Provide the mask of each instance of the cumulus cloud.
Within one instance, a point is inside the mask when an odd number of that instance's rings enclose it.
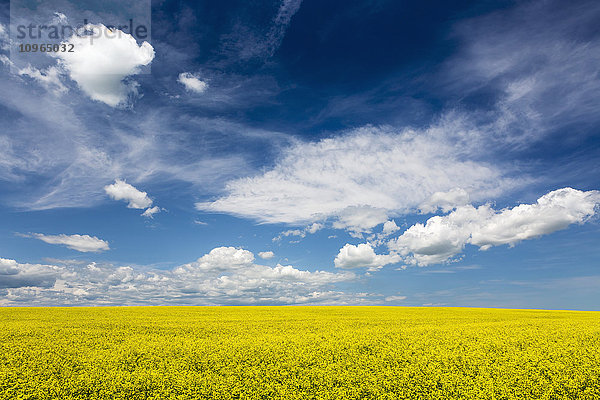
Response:
[[[240,248],[228,247],[219,247],[212,250],[207,254],[203,256],[193,263],[187,264],[176,269],[176,272],[180,273],[185,270],[197,272],[211,272],[225,270],[238,270],[252,265],[254,258],[254,254],[251,252]]]
[[[382,233],[385,235],[389,235],[399,230],[401,228],[399,228],[394,220],[390,220],[385,222],[383,226]]]
[[[93,263],[86,265],[65,265],[57,266],[20,264],[13,260],[0,260],[0,286],[7,289],[0,293],[0,303],[7,305],[24,304],[32,305],[87,304],[297,304],[305,303],[328,304],[361,304],[369,301],[365,294],[344,293],[335,289],[334,284],[354,279],[355,275],[349,272],[339,273],[302,270],[289,265],[265,266],[254,263],[254,255],[247,250],[230,247],[220,247],[212,250],[194,262],[177,267],[172,270],[156,270],[147,268]]]
[[[461,252],[466,244],[478,245],[482,251],[491,247],[506,244],[513,246],[523,240],[531,239],[563,229],[574,223],[582,224],[595,214],[600,203],[600,191],[581,191],[570,188],[563,188],[548,193],[539,198],[535,204],[522,204],[515,207],[496,211],[489,205],[483,205],[476,208],[470,205],[459,207],[448,215],[431,217],[424,225],[419,223],[412,226],[401,235],[387,243],[390,250],[403,256],[406,262],[423,266],[447,261]]]
[[[488,205],[477,208],[467,206],[459,208],[446,216],[436,216],[431,218],[424,224],[415,224],[408,229],[399,237],[390,241],[387,246],[393,251],[397,251],[406,258],[409,263],[421,265],[429,265],[443,262],[461,252],[470,237],[470,231],[477,222],[486,220],[493,212]]]
[[[494,214],[484,223],[478,225],[471,235],[470,243],[478,246],[484,250],[491,247],[505,244],[514,245],[523,240],[534,238],[567,228],[571,224],[577,223],[581,224],[596,213],[600,200],[600,191],[581,191],[570,188],[563,188],[549,193],[539,198],[535,204],[524,204]]]
[[[270,251],[267,251],[263,252],[259,252],[258,254],[260,258],[265,259],[270,259],[274,258],[275,255],[274,252]]]
[[[184,85],[187,90],[198,93],[202,93],[206,91],[208,87],[208,84],[197,76],[188,72],[179,74],[178,82]]]
[[[151,206],[153,202],[148,196],[146,192],[142,192],[133,186],[120,179],[116,179],[114,183],[104,187],[105,192],[114,200],[124,200],[128,202],[127,208],[143,209]],[[154,213],[153,211],[150,215]]]
[[[60,52],[56,54],[62,67],[67,71],[69,75],[89,97],[113,107],[127,103],[128,97],[137,93],[137,85],[134,81],[124,82],[125,79],[140,72],[140,68],[151,63],[155,55],[153,47],[147,42],[138,45],[134,37],[119,30],[113,30],[101,24],[96,25],[88,24],[84,30],[89,34],[73,34],[65,44],[74,45],[74,52]]]
[[[388,215],[413,212],[436,192],[446,192],[456,188],[464,190],[472,200],[484,200],[513,188],[517,181],[506,178],[499,168],[471,159],[463,143],[457,143],[448,139],[448,131],[454,129],[460,131],[457,135],[470,136],[458,127],[447,124],[418,132],[410,130],[397,132],[387,128],[364,127],[343,136],[325,139],[315,143],[298,143],[286,149],[274,168],[257,176],[233,180],[227,183],[225,195],[215,201],[196,203],[198,210],[229,213],[270,223],[293,223],[313,222],[329,218],[336,220],[336,226],[356,232],[368,231],[373,226],[387,221]]]
[[[30,235],[24,235],[31,237],[36,238],[50,244],[54,244],[63,245],[71,249],[81,252],[98,252],[110,250],[108,242],[93,236],[76,234],[72,235],[61,234],[57,235],[46,235],[38,233],[33,233]]]
[[[362,243],[357,245],[346,244],[345,246],[341,248],[338,254],[335,258],[334,263],[336,268],[350,269],[351,268],[368,268],[370,271],[379,269],[388,264],[396,263],[401,261],[400,257],[394,254],[386,255],[377,255],[369,243]]]
[[[25,287],[30,286],[43,288],[47,288],[53,286],[58,276],[59,269],[58,267],[35,264],[19,264],[14,260],[0,258],[0,289]]]

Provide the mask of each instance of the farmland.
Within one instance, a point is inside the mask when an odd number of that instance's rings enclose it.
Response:
[[[600,399],[600,313],[587,312],[444,308],[366,307],[100,307],[96,308],[1,308],[0,399],[404,399]]]

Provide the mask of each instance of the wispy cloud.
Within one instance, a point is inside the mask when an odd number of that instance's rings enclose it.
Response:
[[[491,117],[494,130],[490,129],[490,138],[513,146],[526,147],[557,130],[574,125],[596,123],[600,120],[593,105],[599,100],[600,78],[596,72],[600,59],[600,39],[593,27],[600,16],[600,5],[593,1],[584,1],[574,5],[554,0],[543,2],[525,2],[513,7],[460,22],[455,25],[453,35],[461,44],[459,52],[447,61],[441,74],[444,86],[449,92],[460,93],[460,97],[468,101],[472,97],[487,95],[491,100],[484,102],[470,102],[483,113],[473,112],[481,119],[486,112]],[[482,104],[492,104],[492,109],[481,110]]]
[[[81,252],[102,252],[110,249],[108,242],[94,236],[74,234],[72,235],[61,234],[57,235],[48,235],[37,233],[30,233],[32,234],[20,235],[22,236],[35,238],[47,243],[52,244],[63,245],[71,249]]]
[[[30,65],[18,70],[18,74],[22,76],[27,76],[35,80],[48,90],[58,95],[65,93],[69,90],[63,83],[61,79],[61,71],[55,66],[51,66],[43,70],[35,68]]]
[[[213,202],[196,203],[197,208],[205,211],[224,212],[255,219],[262,222],[299,224],[333,218],[339,227],[355,231],[366,230],[386,221],[389,215],[398,215],[413,212],[435,193],[460,188],[476,202],[505,193],[521,183],[524,179],[512,179],[506,176],[507,171],[478,160],[461,139],[476,135],[452,121],[420,131],[385,128],[365,127],[346,134],[314,143],[298,143],[286,149],[274,167],[260,175],[228,182],[225,195]]]
[[[275,52],[279,47],[284,37],[292,18],[301,6],[302,0],[282,0],[279,6],[270,26],[265,30],[263,29],[259,30],[255,27],[239,22],[235,24],[232,31],[222,37],[222,46],[221,53],[229,55],[235,62],[246,61],[253,59],[260,59],[264,60],[272,57]]]
[[[292,18],[300,8],[302,0],[283,0],[280,6],[271,28],[267,36],[267,38],[264,44],[265,49],[264,52],[270,56],[272,56],[275,50],[279,47]]]

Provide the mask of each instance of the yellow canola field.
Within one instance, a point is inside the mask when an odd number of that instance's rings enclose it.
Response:
[[[584,312],[448,308],[351,307],[108,307],[104,308],[1,308],[0,399],[14,399],[600,399],[600,312]]]

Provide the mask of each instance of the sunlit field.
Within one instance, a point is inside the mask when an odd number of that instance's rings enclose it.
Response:
[[[355,307],[111,307],[107,308],[1,308],[0,399],[404,399],[600,399],[600,313],[581,312],[444,308]]]

